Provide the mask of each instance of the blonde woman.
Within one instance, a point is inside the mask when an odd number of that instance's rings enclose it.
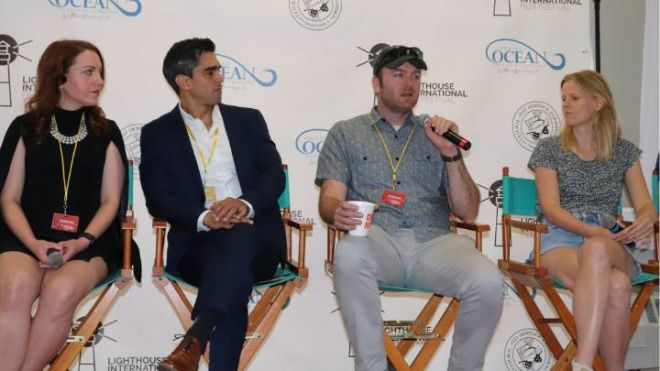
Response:
[[[591,370],[594,357],[598,350],[607,370],[623,370],[626,351],[631,334],[629,329],[631,281],[642,271],[626,245],[645,242],[651,239],[657,214],[644,181],[639,159],[641,151],[632,143],[620,137],[620,129],[611,92],[605,80],[597,72],[586,70],[565,76],[561,83],[562,109],[565,123],[560,136],[547,138],[539,142],[527,164],[535,173],[542,217],[550,232],[542,240],[542,265],[574,292],[573,310],[577,327],[577,351],[573,366],[573,370]],[[624,184],[628,190],[636,215],[635,223],[622,231],[613,233],[611,229]]]

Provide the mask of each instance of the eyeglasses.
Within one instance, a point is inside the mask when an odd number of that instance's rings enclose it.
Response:
[[[400,46],[395,45],[384,49],[376,55],[375,60],[374,67],[374,71],[379,71],[382,67],[391,62],[401,57],[411,55],[418,59],[423,61],[423,53],[420,49],[416,47],[412,47]]]

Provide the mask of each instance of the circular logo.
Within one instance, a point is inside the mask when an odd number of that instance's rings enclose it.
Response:
[[[505,362],[506,366],[509,371],[531,371],[550,370],[552,357],[549,352],[537,330],[529,329],[522,329],[514,333],[507,341],[505,345],[504,352]]]
[[[139,178],[139,168],[141,155],[140,144],[140,139],[141,129],[143,125],[139,124],[133,124],[125,127],[121,129],[122,135],[124,139],[128,159],[133,161],[133,173],[135,178]]]
[[[493,205],[498,208],[503,208],[502,183],[501,178],[492,183],[488,191],[488,198]]]
[[[515,138],[519,145],[528,151],[532,152],[539,140],[545,137],[559,134],[560,120],[559,116],[553,107],[544,102],[538,101],[533,101],[525,104],[518,109],[514,115],[512,123],[512,131]]]
[[[300,153],[304,155],[310,155],[314,156],[319,155],[320,152],[324,143],[325,138],[329,130],[323,129],[310,129],[305,131],[304,131],[298,135],[295,142],[296,150]]]
[[[16,59],[18,50],[17,41],[16,43],[15,39],[8,35],[0,34],[0,65],[8,65]]]
[[[337,20],[341,13],[342,5],[341,0],[289,0],[289,9],[292,16],[298,24],[310,30],[318,31],[326,29],[332,26]]]

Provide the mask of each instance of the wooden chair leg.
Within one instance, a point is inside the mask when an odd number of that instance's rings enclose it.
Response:
[[[644,283],[633,304],[631,308],[631,329],[633,332],[636,330],[647,303],[653,292],[656,285],[656,281],[650,281],[645,283]]]
[[[394,342],[386,331],[382,331],[384,332],[384,345],[387,357],[390,362],[395,368],[398,371],[411,371],[410,367],[407,363],[405,359],[399,352]]]
[[[575,355],[577,349],[574,341],[570,341],[570,342],[559,357],[557,357],[556,361],[551,370],[554,371],[572,371],[572,360],[574,359]]]
[[[86,316],[76,331],[73,335],[75,337],[81,337],[77,340],[66,344],[62,350],[51,364],[50,370],[55,371],[66,371],[81,351],[87,342],[97,329],[99,323],[120,291],[120,287],[114,283],[105,287],[99,297]]]
[[[248,339],[247,338],[242,350],[239,363],[239,371],[245,370],[260,347],[267,338],[271,331],[286,302],[292,295],[295,285],[293,281],[289,281],[284,285],[279,285],[269,288],[260,300],[259,304],[265,300],[264,307],[265,311],[261,310],[253,316],[253,314],[257,307],[254,308],[250,316],[254,321],[250,320],[248,331],[258,335],[254,338]]]
[[[429,322],[439,306],[442,300],[443,296],[432,295],[429,299],[424,307],[415,320],[411,329],[414,334],[418,334],[425,330]],[[403,340],[398,343],[397,348],[400,354],[404,357],[415,343],[416,339],[412,339],[408,340]]]
[[[458,300],[452,298],[444,312],[430,333],[435,336],[424,340],[424,344],[419,351],[410,365],[405,359],[407,353],[416,340],[410,339],[399,341],[397,346],[386,331],[384,331],[384,344],[387,356],[391,364],[399,371],[421,371],[426,369],[436,351],[446,339],[446,335],[453,324],[458,312],[459,306]],[[427,325],[441,303],[443,296],[433,295],[429,300],[416,319],[410,331],[415,334],[421,334],[426,332]]]
[[[415,371],[420,370],[420,371],[425,370],[428,364],[438,348],[446,339],[447,333],[453,324],[459,309],[459,303],[457,299],[452,298],[450,303],[433,330],[433,333],[438,335],[438,337],[427,340],[422,347],[422,348],[413,362],[411,369]]]
[[[183,326],[186,331],[192,326],[191,311],[192,313],[192,305],[186,296],[183,290],[178,283],[172,281],[164,277],[160,277],[155,280],[162,289],[177,313],[177,315]],[[210,359],[210,350],[208,344],[203,355],[206,362],[208,363]]]
[[[540,333],[543,339],[548,346],[555,359],[559,359],[563,352],[563,348],[547,322],[544,322],[544,316],[531,296],[526,286],[514,279],[510,282],[512,282],[517,291],[518,295],[522,300],[527,312],[531,317],[537,329]]]

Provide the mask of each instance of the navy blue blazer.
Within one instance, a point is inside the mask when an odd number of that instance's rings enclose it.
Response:
[[[142,128],[140,141],[141,151],[140,178],[148,209],[152,216],[164,219],[169,223],[167,263],[168,271],[173,271],[188,248],[192,246],[198,234],[197,229],[197,218],[205,210],[204,203],[205,199],[202,181],[194,154],[178,105],[173,110],[147,124]],[[220,104],[219,108],[224,121],[240,185],[243,193],[240,197],[252,205],[255,213],[254,225],[267,233],[277,245],[280,257],[285,257],[285,236],[279,207],[277,201],[285,186],[285,180],[280,156],[274,143],[270,138],[265,120],[259,110]]]

